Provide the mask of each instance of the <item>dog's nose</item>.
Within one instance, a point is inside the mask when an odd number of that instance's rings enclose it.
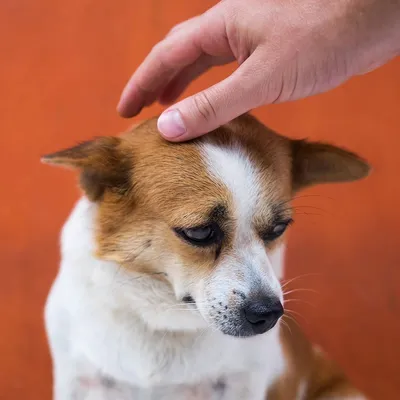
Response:
[[[244,315],[247,321],[250,325],[252,329],[255,334],[261,334],[273,328],[282,316],[284,312],[283,306],[279,300],[273,300],[270,298],[266,298],[264,299],[250,302],[243,308]]]

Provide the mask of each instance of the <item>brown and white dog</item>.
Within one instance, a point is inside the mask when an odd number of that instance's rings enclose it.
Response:
[[[294,194],[302,188],[319,183],[351,181],[366,177],[369,166],[354,154],[327,144],[290,140],[273,132],[249,115],[245,115],[198,140],[174,145],[163,140],[157,132],[155,118],[118,137],[102,137],[45,157],[44,162],[80,169],[80,185],[86,195],[77,204],[62,231],[62,264],[46,304],[46,324],[54,365],[54,399],[59,400],[143,400],[226,400],[365,399],[348,381],[338,368],[310,345],[296,326],[281,330],[284,300],[281,285],[284,244],[283,235],[292,220],[290,202]]]

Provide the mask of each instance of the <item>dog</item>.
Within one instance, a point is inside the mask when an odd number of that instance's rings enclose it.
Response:
[[[284,233],[292,222],[291,198],[300,190],[316,184],[355,181],[369,175],[369,165],[355,154],[329,144],[289,139],[272,131],[250,115],[244,115],[199,139],[179,144],[166,142],[158,133],[156,119],[150,119],[118,137],[101,137],[44,157],[45,163],[78,169],[83,194],[62,230],[61,243],[61,267],[47,300],[45,311],[46,328],[53,361],[54,400],[207,400],[320,400],[337,399],[360,400],[365,398],[346,378],[339,368],[318,349],[307,341],[297,326],[288,321],[290,331],[283,326],[284,300],[280,281],[283,275]]]

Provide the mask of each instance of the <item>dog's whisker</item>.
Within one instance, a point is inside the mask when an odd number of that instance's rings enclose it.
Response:
[[[313,307],[316,307],[316,305],[310,302],[306,301],[302,299],[290,299],[286,300],[286,298],[284,302],[286,306],[287,303],[294,302],[303,303]]]
[[[298,199],[309,198],[318,198],[327,199],[331,200],[336,201],[336,199],[329,196],[318,194],[303,194],[305,195],[300,195],[296,196],[289,200],[289,201],[300,200]]]
[[[320,217],[326,216],[326,215],[318,213],[306,212],[295,212],[295,215],[298,216],[322,216]]]
[[[283,292],[283,295],[286,296],[293,293],[300,292],[310,292],[315,294],[319,294],[316,290],[307,288],[295,288],[297,289],[293,289],[286,292]]]
[[[301,329],[301,328],[297,320],[295,319],[297,318],[295,318],[289,314],[285,312],[284,317],[283,315],[282,321],[285,318],[287,318],[291,320],[292,321],[297,325],[297,327]]]
[[[307,210],[307,209],[319,211],[328,214],[326,215],[336,216],[336,214],[323,208],[314,206],[302,205],[297,205],[292,207],[292,210],[296,212],[298,210]]]
[[[288,323],[283,319],[281,319],[281,321],[284,327],[286,327],[289,331],[291,336],[293,336],[292,330],[291,329]]]
[[[282,286],[281,284],[282,289],[288,285],[296,280],[301,279],[306,277],[317,276],[321,276],[324,274],[320,273],[309,273],[305,274],[299,275],[287,280],[282,280]]]
[[[299,313],[299,312],[289,309],[285,309],[285,315],[291,315],[293,319],[297,319],[293,317],[295,316],[293,315],[297,316],[307,323],[307,321],[304,316]]]

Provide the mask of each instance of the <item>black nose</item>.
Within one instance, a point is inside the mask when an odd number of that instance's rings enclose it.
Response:
[[[280,301],[276,300],[271,300],[271,298],[265,298],[265,299],[249,302],[243,309],[245,317],[247,321],[250,325],[252,329],[255,334],[261,334],[273,328],[282,316],[284,312],[283,306]]]

